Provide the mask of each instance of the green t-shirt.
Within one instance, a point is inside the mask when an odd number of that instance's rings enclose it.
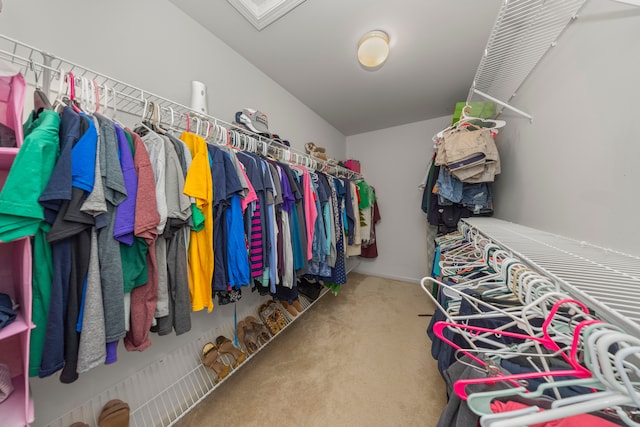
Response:
[[[58,158],[60,149],[59,136],[60,116],[53,111],[41,111],[36,119],[33,112],[23,127],[25,138],[15,158],[0,194],[0,241],[10,241],[34,235],[32,251],[32,321],[35,326],[30,335],[29,376],[38,376],[42,357],[50,304],[53,267],[51,248],[45,238],[51,226],[43,221],[44,215],[42,206],[38,202],[39,197],[48,183]]]
[[[128,246],[124,244],[120,244],[120,252],[123,272],[124,288],[125,293],[131,292],[135,287],[143,285],[148,282],[148,269],[147,260],[148,244],[144,238],[136,237],[132,246]]]
[[[201,210],[197,207],[196,203],[192,203],[191,205],[192,217],[192,221],[193,225],[191,226],[191,230],[198,232],[204,229],[204,223],[205,219],[204,215]]]
[[[375,201],[375,194],[372,189],[365,181],[362,181],[357,184],[359,191],[360,201],[358,205],[359,209],[365,209],[371,206]]]
[[[4,185],[0,193],[0,241],[10,241],[35,234],[40,227],[40,223],[44,218],[43,208],[38,202],[39,197],[48,183],[60,151],[59,136],[60,117],[56,112],[47,110],[41,112],[37,119],[33,120],[33,113],[25,126],[25,139],[14,160]]]

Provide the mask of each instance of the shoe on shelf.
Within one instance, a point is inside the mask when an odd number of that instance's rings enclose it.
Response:
[[[218,359],[219,355],[218,351],[216,347],[213,343],[209,342],[203,346],[201,355],[201,359],[204,366],[214,371],[217,375],[215,382],[216,384],[223,380],[230,373],[231,367],[225,364],[221,363]]]
[[[114,399],[107,402],[104,406],[98,418],[98,427],[129,427],[130,417],[130,408],[128,404],[118,399]]]
[[[287,322],[284,315],[279,307],[275,301],[272,300],[267,303],[267,305],[272,307],[273,311],[272,317],[273,321],[275,321],[280,331],[281,330],[287,325]]]
[[[292,304],[295,309],[300,313],[303,311],[303,308],[301,303],[299,299],[297,297],[296,300],[294,300]]]
[[[256,352],[258,349],[256,334],[251,326],[246,323],[246,322],[241,320],[237,324],[237,333],[239,341],[244,344],[247,351],[250,355]]]
[[[269,303],[265,303],[260,306],[259,311],[259,316],[268,329],[271,335],[275,336],[281,329],[274,317],[274,307]]]
[[[311,301],[315,301],[319,296],[322,290],[323,285],[317,282],[310,281],[304,277],[298,279],[297,284],[298,292],[309,298]]]
[[[293,317],[296,317],[298,313],[297,309],[291,304],[284,300],[281,300],[280,303]]]
[[[243,362],[246,360],[246,354],[239,349],[233,345],[233,343],[230,339],[226,337],[221,335],[216,338],[216,346],[220,354],[229,354],[234,360],[232,367],[235,369]]]
[[[267,328],[264,324],[254,317],[252,316],[247,316],[245,319],[245,324],[251,327],[256,335],[257,339],[261,345],[265,344],[270,340],[271,336]]]

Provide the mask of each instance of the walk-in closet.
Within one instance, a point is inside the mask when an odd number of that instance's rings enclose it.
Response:
[[[339,426],[516,427],[529,426],[640,426],[640,233],[634,223],[639,206],[640,150],[635,122],[640,30],[640,3],[636,0],[445,0],[408,1],[230,0],[85,1],[75,0],[0,0],[0,427]]]

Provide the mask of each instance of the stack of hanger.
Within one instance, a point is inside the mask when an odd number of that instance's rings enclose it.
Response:
[[[459,378],[453,383],[452,392],[477,415],[482,426],[503,427],[558,425],[583,425],[596,426],[623,425],[640,426],[640,339],[626,333],[619,327],[601,320],[582,303],[564,292],[552,281],[463,223],[459,231],[439,238],[441,257],[438,263],[441,280],[427,277],[422,280],[422,287],[439,309],[428,331],[432,339],[441,370],[446,371],[452,363],[466,364],[474,373],[471,378]],[[563,424],[545,424],[553,420],[563,420]]]

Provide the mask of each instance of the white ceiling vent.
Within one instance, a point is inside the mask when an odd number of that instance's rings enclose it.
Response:
[[[240,12],[257,30],[261,30],[286,14],[300,4],[306,0],[227,0],[230,4]]]

